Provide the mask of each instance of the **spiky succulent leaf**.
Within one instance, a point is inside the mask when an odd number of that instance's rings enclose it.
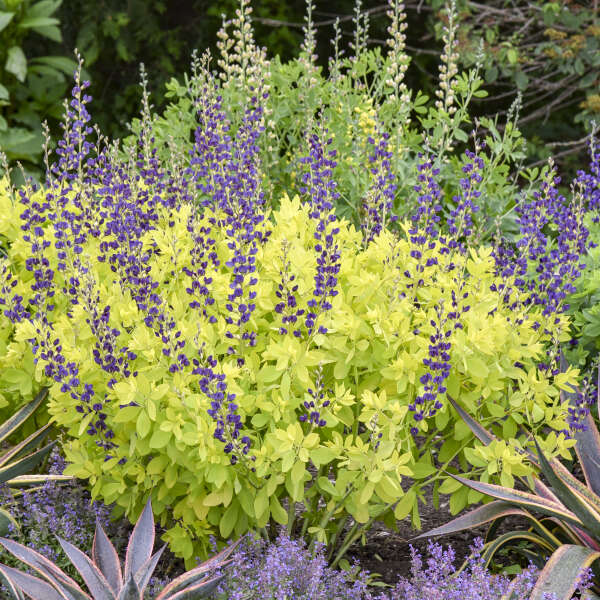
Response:
[[[134,577],[134,578],[142,595],[156,567],[158,562],[166,547],[166,545],[164,545],[141,567]]]
[[[6,483],[12,488],[16,488],[27,487],[33,485],[43,484],[49,481],[62,482],[73,481],[74,477],[67,475],[39,474],[29,474],[27,475],[21,475],[11,479]],[[27,491],[35,491],[35,489],[41,489],[41,485],[39,488],[30,489]]]
[[[210,572],[223,567],[229,563],[229,557],[241,541],[238,540],[197,567],[185,573],[169,583],[156,598],[156,600],[172,600],[181,592],[189,588],[196,587],[201,583],[208,584],[213,579],[206,579]],[[217,582],[221,577],[217,577]]]
[[[26,455],[31,450],[37,447],[47,436],[51,430],[52,424],[48,422],[48,424],[34,432],[24,440],[12,448],[9,449],[0,459],[0,467],[4,466],[10,462],[16,460],[21,457]]]
[[[48,393],[48,389],[43,389],[38,393],[34,399],[24,406],[0,426],[0,443],[4,441],[19,429],[22,425],[37,409],[44,400]]]
[[[577,455],[585,477],[587,484],[594,493],[600,496],[600,436],[592,415],[588,413],[583,422],[585,430],[577,431],[574,436],[577,441],[575,449]]]
[[[426,537],[441,535],[445,535],[475,528],[498,519],[513,515],[525,516],[527,518],[531,516],[527,511],[515,507],[513,503],[498,500],[479,507],[467,513],[456,518],[445,524],[413,538],[415,540]]]
[[[0,468],[0,484],[7,482],[13,478],[26,473],[42,462],[49,453],[56,443],[53,441],[37,451],[25,457]]]
[[[554,593],[557,600],[570,600],[577,587],[582,569],[589,567],[600,556],[599,552],[580,546],[566,544],[557,549],[546,564],[539,576],[535,586],[531,593],[530,600],[542,600]]]
[[[142,600],[142,595],[136,583],[132,574],[129,574],[126,578],[124,585],[120,591],[119,595],[117,596],[117,600]]]
[[[57,538],[64,552],[80,574],[88,589],[92,594],[94,600],[114,600],[115,596],[110,586],[102,573],[84,553],[69,542],[57,536]]]
[[[35,551],[12,540],[5,538],[0,538],[0,544],[10,553],[36,571],[56,588],[60,588],[60,591],[67,600],[89,600],[89,596],[82,591],[76,583],[55,565],[43,556]]]
[[[535,442],[539,457],[542,471],[545,476],[562,503],[580,519],[585,529],[600,538],[600,499],[569,473],[558,461],[554,460],[550,463],[535,440]]]
[[[33,600],[68,600],[68,597],[61,593],[50,584],[38,578],[8,566],[0,564],[0,573],[4,581],[16,600],[24,600],[23,592],[27,593],[27,597]]]
[[[533,494],[496,485],[482,482],[469,480],[456,475],[450,475],[455,479],[464,485],[484,494],[516,505],[521,507],[534,509],[544,514],[562,519],[582,528],[583,525],[579,518],[573,513],[560,504]]]
[[[92,558],[95,564],[102,573],[116,596],[123,586],[123,579],[121,569],[120,561],[116,551],[100,524],[97,521],[92,550]]]
[[[146,563],[151,556],[154,544],[155,534],[154,521],[150,499],[149,498],[136,524],[132,533],[127,547],[124,574],[125,579],[138,572],[141,567]]]
[[[194,600],[198,598],[203,598],[212,593],[223,578],[223,574],[201,582],[186,588],[169,596],[168,595],[168,600]],[[155,600],[159,600],[160,596]]]
[[[468,414],[450,395],[446,393],[446,396],[451,404],[472,432],[480,441],[486,445],[488,445],[497,438],[494,435],[488,431],[479,423]]]

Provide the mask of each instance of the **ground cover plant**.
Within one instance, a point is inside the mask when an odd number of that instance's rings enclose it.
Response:
[[[502,138],[490,121],[487,136],[465,133],[468,98],[480,88],[476,73],[457,75],[450,25],[439,97],[430,107],[403,87],[402,21],[397,3],[390,5],[392,56],[384,63],[364,50],[364,29],[358,27],[346,85],[334,78],[318,87],[308,19],[298,87],[288,93],[293,109],[271,102],[282,95],[270,86],[269,65],[251,40],[246,2],[242,2],[233,40],[225,36],[220,74],[211,71],[208,58],[194,61],[187,111],[195,120],[192,145],[185,143],[190,115],[171,131],[152,114],[146,93],[134,137],[122,146],[93,131],[88,106],[91,100],[78,70],[56,155],[47,154],[47,176],[43,187],[28,184],[16,189],[4,178],[0,192],[0,233],[3,242],[0,389],[11,411],[39,389],[48,388],[48,413],[63,432],[68,474],[88,480],[92,494],[134,520],[150,498],[171,549],[191,566],[210,552],[212,535],[223,540],[253,531],[273,540],[279,529],[308,541],[311,552],[322,542],[334,567],[376,519],[390,526],[409,515],[417,528],[424,487],[434,485],[434,496],[449,494],[452,513],[484,498],[449,475],[461,469],[472,479],[509,485],[536,472],[525,451],[532,448],[531,433],[547,455],[568,457],[588,407],[563,401],[559,392],[578,384],[577,369],[560,370],[560,350],[571,338],[567,307],[591,244],[586,219],[594,219],[596,188],[583,173],[564,196],[553,163],[530,176],[518,199],[505,159],[519,136],[513,127]],[[323,87],[362,95],[383,68],[391,90],[343,113],[318,102]],[[497,443],[481,446],[445,395],[455,397],[465,413],[498,430]],[[351,114],[359,114],[356,130],[344,133]],[[422,108],[423,118],[409,127],[409,116]]]

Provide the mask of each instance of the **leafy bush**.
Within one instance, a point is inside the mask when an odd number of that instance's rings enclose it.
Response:
[[[416,210],[417,165],[419,154],[436,154],[437,181],[445,193],[445,210],[452,210],[454,197],[460,194],[463,158],[453,150],[466,144],[472,131],[479,128],[486,131],[487,152],[482,154],[481,210],[475,217],[480,237],[489,241],[499,224],[503,232],[514,233],[514,208],[519,190],[514,182],[518,174],[533,181],[539,173],[518,169],[524,155],[524,141],[514,122],[518,116],[513,109],[502,128],[494,118],[475,123],[468,111],[472,100],[487,96],[479,70],[460,74],[457,69],[456,26],[444,36],[445,48],[436,95],[431,99],[419,91],[407,88],[405,74],[411,59],[405,48],[406,15],[400,3],[390,0],[388,9],[389,31],[385,54],[380,49],[368,50],[366,44],[366,31],[359,21],[351,54],[344,57],[338,30],[328,72],[317,65],[315,31],[311,18],[307,20],[305,37],[299,58],[283,63],[278,57],[269,61],[254,39],[249,1],[243,0],[237,16],[219,34],[218,71],[223,110],[235,131],[239,125],[250,88],[259,85],[269,94],[265,101],[265,135],[260,143],[261,160],[270,173],[264,191],[268,203],[276,207],[283,193],[299,187],[297,146],[308,124],[321,114],[332,140],[331,147],[339,158],[333,171],[340,195],[335,202],[337,213],[358,226],[365,213],[364,200],[377,174],[367,177],[361,168],[381,147],[391,153],[391,169],[396,176],[397,189],[391,196],[394,213],[406,217]],[[175,147],[184,158],[192,148],[196,123],[194,106],[199,102],[205,84],[203,62],[196,57],[183,84],[173,78],[167,85],[166,98],[172,102],[160,116],[155,115],[153,126],[158,156],[166,159]],[[136,120],[131,124],[135,134],[139,134],[142,121]]]
[[[207,551],[209,535],[218,531],[224,538],[277,522],[337,550],[334,563],[375,519],[398,520],[411,513],[417,525],[420,488],[432,481],[451,494],[454,512],[480,498],[459,487],[432,463],[431,448],[440,448],[438,459],[445,467],[456,458],[463,461],[471,440],[443,398],[446,388],[481,417],[504,416],[511,472],[528,472],[519,457],[518,425],[567,431],[567,409],[558,402],[559,389],[575,381],[575,372],[560,374],[536,368],[548,344],[562,341],[568,321],[534,304],[504,302],[506,278],[497,277],[491,248],[467,248],[483,162],[480,146],[467,155],[464,171],[468,175],[447,222],[448,236],[438,234],[440,194],[431,160],[421,163],[420,213],[396,235],[383,228],[388,206],[375,195],[370,224],[361,232],[332,212],[337,192],[331,173],[336,164],[321,125],[307,137],[307,147],[298,159],[303,200],[285,198],[274,212],[264,206],[259,148],[264,113],[256,93],[232,139],[209,73],[206,78],[190,167],[183,167],[175,153],[166,166],[156,160],[149,117],[143,121],[136,157],[120,160],[111,146],[90,157],[86,86],[77,80],[66,132],[45,190],[20,189],[15,198],[7,188],[2,197],[2,233],[8,239],[8,262],[18,285],[5,293],[8,310],[1,318],[9,341],[2,361],[37,386],[50,385],[50,414],[67,433],[68,473],[91,481],[93,495],[134,516],[150,493],[173,550],[188,560]],[[546,445],[549,452],[568,452],[570,441],[553,434]],[[413,477],[410,487],[402,488],[402,476]],[[505,465],[497,474],[512,477]]]
[[[76,65],[72,59],[60,56],[28,56],[26,43],[32,32],[56,42],[61,42],[60,21],[54,16],[63,0],[1,0],[0,5],[0,150],[4,152],[8,160],[22,160],[29,171],[36,174],[43,151],[42,121],[50,116],[60,120],[63,111],[62,101],[68,89],[68,81]],[[0,164],[3,172],[6,165]]]

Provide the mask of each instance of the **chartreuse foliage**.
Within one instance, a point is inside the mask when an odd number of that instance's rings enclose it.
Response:
[[[575,382],[576,370],[552,377],[536,369],[556,319],[566,332],[566,316],[543,317],[534,307],[508,309],[491,285],[498,282],[490,249],[484,247],[463,253],[422,246],[420,259],[404,225],[399,236],[385,230],[366,246],[354,226],[341,219],[336,239],[341,259],[332,309],[320,313],[310,335],[281,335],[277,290],[293,273],[298,306],[305,307],[314,290],[318,220],[310,217],[311,207],[284,195],[279,209],[266,214],[265,230],[272,231],[256,249],[256,296],[246,331],[256,332],[252,345],[237,334],[229,338],[227,299],[232,281],[231,266],[236,246],[228,227],[212,227],[210,220],[223,218],[219,208],[199,213],[194,201],[156,204],[157,221],[142,237],[150,277],[162,302],[162,319],[175,324],[190,360],[197,356],[201,368],[224,374],[228,393],[235,393],[236,414],[250,449],[246,456],[237,450],[235,465],[222,442],[214,437],[215,422],[207,411],[215,406],[199,386],[199,375],[186,368],[173,369],[164,341],[147,324],[148,316],[132,298],[130,288],[120,284],[108,261],[97,261],[103,243],[119,249],[119,231],[84,238],[80,257],[88,272],[73,271],[72,261],[60,270],[54,245],[44,250],[58,290],[69,288],[71,276],[81,277],[82,300],[71,306],[68,294],[56,293],[47,323],[26,318],[15,324],[0,315],[0,329],[9,331],[0,367],[9,364],[38,385],[49,386],[49,413],[66,434],[67,473],[90,481],[92,494],[134,518],[150,496],[172,550],[189,561],[208,552],[209,535],[234,536],[275,522],[327,544],[338,559],[376,518],[391,523],[410,514],[417,526],[423,486],[435,481],[436,493],[449,493],[452,512],[482,498],[438,469],[477,453],[497,467],[473,470],[484,481],[512,481],[513,474],[526,475],[532,471],[520,453],[519,425],[541,434],[548,427],[559,432],[567,429],[566,408],[560,401],[559,390]],[[433,417],[416,421],[409,407],[423,391],[424,361],[442,321],[451,341],[448,390],[473,416],[486,422],[503,416],[503,442],[474,449],[472,433],[446,402]],[[78,380],[92,386],[106,426],[112,433],[111,446],[100,445],[93,425],[97,412],[80,413],[81,400],[45,374],[48,361],[41,355],[34,365],[28,340],[44,339],[51,326],[65,360],[78,365]],[[22,208],[5,189],[0,197],[0,232],[7,240],[8,264],[18,283],[12,292],[31,300],[31,274],[25,268],[29,248],[18,225]],[[107,331],[119,330],[118,343],[129,351],[130,371],[115,378],[93,358],[100,342],[90,323],[95,314],[108,315]],[[209,229],[218,260],[206,260],[204,282],[213,301],[202,311],[190,306],[192,251],[199,246],[190,232]],[[545,446],[550,454],[567,454],[572,442],[552,432]],[[88,190],[69,206],[72,215],[87,213],[96,196]],[[313,400],[324,424],[301,419]],[[141,207],[147,198],[143,186],[129,188]],[[414,286],[416,275],[426,263],[427,285]],[[43,190],[31,194],[32,207],[45,197]],[[459,310],[461,329],[448,315]],[[49,220],[39,226],[50,230]]]

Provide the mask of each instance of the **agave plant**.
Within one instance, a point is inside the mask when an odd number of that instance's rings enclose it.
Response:
[[[16,600],[25,600],[24,594],[32,600],[142,600],[149,581],[166,546],[152,554],[155,538],[154,519],[149,499],[131,535],[126,552],[125,564],[123,570],[115,549],[101,526],[97,524],[93,542],[91,558],[64,539],[58,538],[59,543],[87,586],[89,593],[85,593],[76,582],[45,557],[25,546],[7,538],[0,538],[0,544],[10,553],[40,575],[42,579],[5,565],[0,564],[0,575]],[[189,600],[203,597],[212,592],[223,576],[213,572],[231,562],[228,558],[238,543],[231,545],[207,561],[177,578],[164,588],[155,600]]]
[[[45,439],[50,431],[51,425],[47,424],[33,433],[14,447],[7,449],[0,457],[0,484],[6,484],[13,489],[38,484],[50,480],[66,481],[73,478],[62,475],[26,475],[46,458],[56,442],[53,441],[36,450]],[[46,398],[48,392],[45,388],[32,400],[15,413],[12,417],[0,425],[0,444],[4,443],[13,434],[32,416]],[[10,526],[17,527],[17,524],[9,512],[4,509],[0,508],[0,535],[7,535]]]
[[[456,475],[451,476],[469,488],[496,499],[418,537],[449,534],[491,523],[483,556],[487,565],[500,547],[513,542],[523,540],[534,544],[550,557],[542,570],[529,600],[543,600],[550,597],[559,600],[570,600],[578,586],[582,571],[594,563],[600,556],[600,436],[592,415],[587,414],[584,431],[576,432],[576,452],[586,483],[581,482],[558,460],[546,457],[535,440],[537,454],[527,451],[529,459],[543,474],[550,487],[546,486],[539,478],[533,477],[533,483],[521,480],[529,488],[529,492],[467,479]],[[464,411],[456,401],[449,397],[450,402],[477,438],[486,445],[497,439]],[[532,524],[528,531],[511,531],[492,539],[501,520],[512,515],[524,517]],[[589,590],[585,599],[600,600],[600,596]],[[539,560],[539,555],[529,553],[530,558]],[[568,401],[573,394],[564,394],[564,400]],[[543,516],[537,519],[534,512]]]

